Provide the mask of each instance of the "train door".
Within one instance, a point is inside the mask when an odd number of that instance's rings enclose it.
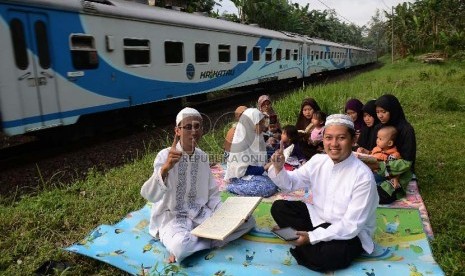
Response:
[[[17,77],[19,96],[25,128],[25,132],[35,130],[53,125],[55,126],[61,123],[58,118],[59,110],[54,72],[52,69],[52,59],[49,41],[50,41],[49,22],[46,14],[23,11],[11,11],[9,14],[9,23],[13,45],[16,64],[15,68]]]
[[[300,64],[302,75],[298,77],[300,78],[304,78],[306,76],[304,75],[305,69],[304,55],[303,50],[303,44],[299,44],[298,61],[299,66]]]

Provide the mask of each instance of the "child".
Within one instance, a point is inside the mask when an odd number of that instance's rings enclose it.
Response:
[[[292,125],[287,125],[282,128],[281,141],[284,149],[283,153],[286,161],[286,169],[291,170],[298,167],[307,160],[306,156],[302,148],[302,143],[299,142],[299,136],[298,131],[296,127]]]
[[[266,128],[263,135],[265,139],[266,143],[266,147],[268,156],[269,157],[278,149],[281,137],[281,131],[280,126],[276,112],[273,110],[271,100],[268,95],[263,95],[258,98],[257,108],[265,115],[266,121]]]
[[[296,126],[299,132],[305,133],[309,133],[309,129],[311,128],[311,120],[314,112],[320,110],[320,108],[317,102],[312,98],[307,98],[302,101],[300,110],[298,118],[296,124]]]
[[[376,100],[370,100],[365,103],[363,110],[363,120],[365,124],[360,133],[360,135],[357,141],[357,152],[361,153],[366,149],[373,149],[376,145],[376,133],[375,128],[378,123],[380,123],[376,113],[376,106],[375,104]]]
[[[411,162],[402,159],[395,145],[395,141],[397,134],[396,128],[392,126],[386,126],[379,129],[377,133],[376,147],[370,152],[371,156],[376,158],[377,162],[375,162],[377,166],[373,167],[369,164],[370,168],[374,169],[380,201],[379,204],[388,204],[405,195],[405,188],[412,176],[410,169]]]
[[[348,100],[345,106],[345,113],[351,118],[354,123],[355,130],[356,134],[356,141],[354,142],[357,142],[359,136],[362,129],[364,125],[363,118],[363,104],[360,100],[356,99],[352,99]]]
[[[323,131],[326,119],[326,115],[327,114],[322,111],[315,111],[313,114],[311,122],[313,126],[313,128],[311,131],[309,143],[310,143],[315,146],[320,147],[321,145],[321,152],[323,149],[323,144],[322,146],[323,136]]]
[[[175,137],[171,147],[167,147],[159,152],[155,158],[153,174],[143,185],[141,189],[141,195],[151,203],[151,214],[149,228],[149,233],[155,238],[159,239],[169,252],[168,263],[179,262],[195,252],[221,246],[245,234],[255,226],[253,216],[224,241],[220,241],[199,238],[191,234],[191,230],[210,217],[212,213],[221,206],[221,194],[210,170],[208,154],[196,146],[203,133],[203,120],[201,114],[195,109],[187,107],[180,111],[176,117]],[[182,179],[181,172],[185,174]]]

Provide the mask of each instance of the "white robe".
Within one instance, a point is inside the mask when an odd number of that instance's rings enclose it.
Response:
[[[197,251],[223,245],[229,241],[237,238],[249,231],[255,224],[253,218],[243,225],[224,242],[214,241],[193,236],[190,231],[201,223],[213,213],[221,204],[220,192],[210,170],[208,155],[197,147],[191,156],[185,153],[170,171],[164,182],[160,173],[161,168],[167,159],[170,147],[160,151],[154,161],[154,171],[152,175],[144,184],[141,189],[141,195],[152,204],[149,232],[153,237],[158,237],[170,253],[174,255],[178,262]],[[178,142],[176,149],[182,151],[181,146]]]
[[[225,175],[226,180],[233,178],[239,178],[244,176],[248,166],[265,166],[267,159],[266,146],[263,135],[262,133],[257,134],[255,129],[257,124],[263,119],[265,115],[255,108],[247,108],[242,114],[236,127],[229,155],[227,161],[227,167]]]
[[[347,240],[357,236],[361,239],[362,246],[367,253],[371,253],[374,248],[373,236],[376,226],[376,210],[379,200],[375,181],[371,170],[361,161],[351,154],[348,158],[336,164],[325,154],[317,154],[297,170],[291,171],[281,170],[277,175],[274,166],[270,167],[268,174],[278,187],[285,191],[290,191],[309,187],[313,195],[313,204],[306,203],[310,216],[313,225],[319,225],[325,222],[332,223],[327,229],[321,227],[309,232],[310,242],[314,244],[321,241],[340,240]]]

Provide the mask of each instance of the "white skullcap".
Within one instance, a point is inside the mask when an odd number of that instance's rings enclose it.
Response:
[[[177,114],[176,119],[176,125],[178,126],[182,120],[188,117],[197,117],[201,119],[202,119],[202,117],[200,113],[195,109],[188,107],[186,107],[183,109]]]
[[[354,129],[354,124],[352,120],[348,115],[342,114],[332,114],[326,118],[325,127],[327,127],[331,125],[342,125],[347,127],[351,129]]]

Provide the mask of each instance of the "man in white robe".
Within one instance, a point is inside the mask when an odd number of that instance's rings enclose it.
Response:
[[[354,125],[349,116],[341,114],[334,114],[327,118],[323,135],[323,143],[326,154],[317,154],[297,170],[289,171],[283,169],[284,157],[281,150],[272,155],[272,165],[268,172],[270,177],[282,191],[290,191],[309,187],[313,195],[313,204],[296,201],[279,200],[274,202],[271,209],[271,214],[280,228],[292,226],[299,237],[296,241],[290,242],[297,247],[291,249],[291,253],[296,259],[299,264],[316,271],[322,272],[345,268],[364,251],[371,254],[374,248],[373,236],[376,225],[376,209],[378,205],[378,194],[372,171],[360,160],[353,155],[351,150],[355,137]]]
[[[141,195],[152,204],[151,217],[149,231],[152,236],[158,237],[170,253],[168,260],[171,263],[176,261],[180,262],[188,256],[200,250],[223,246],[227,243],[242,236],[254,227],[256,221],[251,217],[233,233],[223,241],[200,238],[191,234],[191,230],[208,218],[221,204],[220,192],[210,170],[208,155],[196,146],[202,135],[203,130],[202,123],[202,118],[199,112],[192,108],[183,108],[176,117],[175,138],[172,146],[160,151],[154,161],[154,171],[152,175],[144,184],[141,189]]]

